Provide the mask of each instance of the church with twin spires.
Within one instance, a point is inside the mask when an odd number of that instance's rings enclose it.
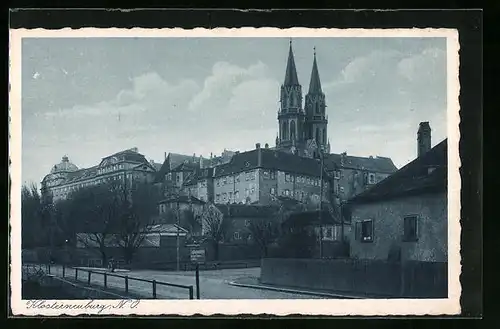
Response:
[[[278,113],[279,132],[276,138],[276,149],[306,157],[318,157],[320,152],[330,154],[330,144],[328,140],[327,132],[328,118],[326,114],[326,108],[325,95],[322,90],[315,50],[308,92],[305,96],[305,102],[303,107],[303,100],[302,87],[299,82],[294,57],[292,46],[292,41],[290,41],[289,51],[284,82],[281,87],[280,100],[280,107]]]

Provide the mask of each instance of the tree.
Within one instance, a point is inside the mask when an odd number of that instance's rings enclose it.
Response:
[[[258,217],[251,221],[248,228],[253,238],[260,247],[262,257],[267,257],[268,253],[268,248],[270,244],[272,244],[279,235],[279,229],[278,225],[276,221],[270,218],[262,217]]]
[[[317,243],[317,238],[316,234],[313,230],[306,227],[301,226],[299,227],[294,227],[289,230],[284,232],[278,239],[278,246],[282,257],[293,258],[309,258],[313,257],[314,253]]]
[[[122,210],[115,225],[115,229],[114,240],[121,250],[127,265],[132,261],[133,257],[142,244],[145,238],[155,223],[154,219],[156,214],[156,206],[161,196],[157,189],[152,185],[144,183],[138,183],[133,185],[129,191],[123,187],[117,191],[122,194],[120,201]]]
[[[195,214],[193,210],[189,209],[186,209],[182,211],[180,223],[182,227],[188,229],[191,235],[194,235],[201,230],[201,225],[199,216],[195,216]]]
[[[55,208],[62,212],[62,223],[67,223],[70,221],[75,224],[71,229],[74,231],[78,242],[90,249],[97,249],[101,257],[102,263],[106,265],[108,258],[107,248],[113,240],[113,234],[117,226],[117,222],[123,212],[121,195],[119,185],[111,183],[82,188],[70,194],[67,199],[57,204]],[[67,227],[72,227],[68,224]]]
[[[41,197],[37,187],[33,182],[28,186],[23,184],[21,191],[21,223],[22,237],[21,244],[23,249],[37,247],[43,244],[45,232],[47,226],[43,225],[43,206],[41,202]]]
[[[225,218],[220,210],[213,204],[207,204],[202,214],[203,232],[206,240],[210,242],[214,249],[214,257],[217,261],[219,254],[219,247],[220,243],[224,241],[232,224],[229,218]]]

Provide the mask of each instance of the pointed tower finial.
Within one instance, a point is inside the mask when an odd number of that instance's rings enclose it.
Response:
[[[312,72],[311,74],[311,78],[309,88],[309,93],[312,94],[321,94],[322,92],[321,84],[319,75],[319,71],[317,66],[316,51],[316,47],[314,47],[313,50],[314,55]]]
[[[284,84],[289,86],[294,85],[299,85],[294,58],[292,47],[292,41],[290,37],[290,42],[289,53],[288,57],[286,70]]]

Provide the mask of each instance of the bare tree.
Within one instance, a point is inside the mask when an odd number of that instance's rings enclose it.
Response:
[[[213,204],[207,204],[202,214],[203,232],[206,240],[210,241],[214,249],[214,258],[217,260],[219,256],[219,247],[220,243],[224,241],[231,225],[232,224],[229,218],[225,218],[220,210]]]
[[[144,183],[137,183],[128,191],[123,187],[119,190],[122,195],[120,199],[121,205],[121,211],[117,222],[114,236],[114,240],[121,250],[127,264],[131,262],[135,254],[142,244],[145,238],[155,223],[154,219],[156,214],[156,206],[161,196],[158,191],[154,186]]]
[[[107,263],[108,257],[107,248],[112,241],[113,235],[121,211],[121,202],[120,197],[117,193],[117,186],[110,184],[104,184],[80,189],[74,192],[63,202],[59,203],[55,208],[64,213],[62,223],[70,221],[75,223],[74,231],[77,233],[76,236],[77,241],[91,250],[96,248],[100,254],[103,264]]]
[[[267,257],[268,253],[268,249],[269,245],[273,243],[279,235],[279,228],[277,222],[271,218],[259,217],[252,220],[248,228],[254,240],[259,245],[261,252],[261,257]]]

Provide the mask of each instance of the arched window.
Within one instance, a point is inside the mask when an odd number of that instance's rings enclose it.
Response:
[[[316,102],[315,105],[316,113],[319,114],[320,112],[320,106],[319,102]]]
[[[286,121],[284,121],[282,125],[282,138],[283,140],[287,140],[288,138],[288,125]]]
[[[323,132],[323,138],[322,142],[323,144],[326,143],[327,138],[326,137],[326,130],[324,127]]]
[[[316,128],[316,136],[315,140],[316,138],[316,143],[320,143],[320,132],[319,128]]]
[[[290,123],[290,140],[294,140],[295,138],[296,130],[295,125],[295,121],[292,120]]]

